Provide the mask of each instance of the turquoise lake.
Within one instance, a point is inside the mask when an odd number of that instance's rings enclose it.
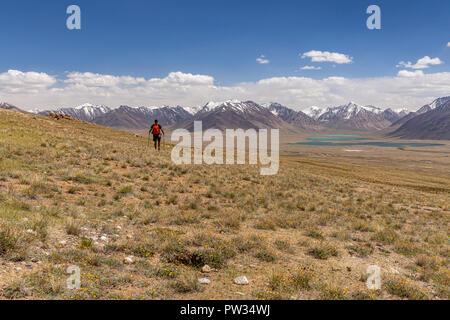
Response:
[[[330,135],[326,136],[314,137],[308,138],[308,142],[302,142],[294,143],[294,145],[315,146],[335,146],[339,147],[356,146],[369,146],[392,147],[424,147],[439,146],[443,146],[443,144],[425,143],[419,143],[397,142],[392,142],[372,141],[373,139],[364,137],[360,137],[348,135]],[[342,141],[342,143],[335,143],[338,141]]]

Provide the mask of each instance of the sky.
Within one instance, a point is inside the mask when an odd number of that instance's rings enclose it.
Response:
[[[121,105],[140,106],[176,105],[199,106],[208,102],[232,99],[251,100],[261,103],[278,102],[298,110],[314,105],[324,107],[344,104],[350,101],[382,107],[415,109],[439,97],[450,95],[450,1],[436,0],[421,1],[391,0],[248,0],[244,1],[230,0],[131,0],[127,1],[75,0],[67,1],[1,0],[0,41],[0,100],[28,110],[75,106],[87,102],[117,107]],[[66,22],[71,15],[66,12],[69,5],[77,5],[81,11],[81,30],[68,30]],[[365,22],[371,15],[366,12],[369,5],[377,5],[381,11],[381,29],[370,30]]]

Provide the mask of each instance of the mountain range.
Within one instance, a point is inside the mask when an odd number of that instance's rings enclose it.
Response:
[[[300,129],[285,121],[271,112],[268,108],[251,101],[242,102],[235,100],[226,101],[218,103],[214,102],[210,102],[206,105],[190,118],[179,124],[178,127],[193,131],[194,127],[194,121],[202,121],[203,130],[214,128],[219,130],[232,129],[236,129],[240,128],[245,130],[253,128],[278,128],[285,133],[298,133]]]
[[[54,110],[47,110],[41,111],[37,110],[35,113],[42,115],[47,115],[51,113],[55,113],[64,114],[69,116],[83,121],[92,122],[98,117],[104,114],[112,111],[112,109],[108,107],[101,105],[95,105],[87,103],[73,108],[62,108]]]
[[[450,103],[450,97],[444,97],[435,100],[431,103],[420,108],[415,112],[409,112],[405,109],[394,110],[390,108],[384,110],[374,106],[362,106],[352,102],[345,105],[327,108],[311,107],[302,111],[297,111],[276,102],[262,105],[251,101],[230,100],[223,102],[210,102],[201,107],[188,108],[164,106],[160,107],[139,107],[121,106],[115,110],[103,105],[84,104],[73,108],[61,108],[53,110],[35,111],[38,115],[47,115],[51,113],[61,113],[71,117],[105,126],[127,130],[140,130],[148,128],[157,118],[165,127],[193,130],[194,121],[202,121],[204,130],[211,128],[221,129],[280,128],[282,132],[291,133],[338,131],[375,131],[384,130],[388,132],[388,136],[412,139],[448,139],[450,122],[448,118],[448,107]],[[26,112],[14,106],[6,103],[1,103],[0,108]]]

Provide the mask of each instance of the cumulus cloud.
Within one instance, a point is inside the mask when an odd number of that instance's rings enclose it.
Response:
[[[414,77],[419,77],[424,76],[424,72],[422,70],[412,71],[404,70],[402,70],[398,72],[398,76],[401,77],[411,78]]]
[[[447,45],[447,47],[450,47],[450,42],[448,42]]]
[[[353,62],[353,58],[347,55],[340,53],[324,51],[322,51],[313,50],[302,54],[301,56],[303,59],[310,58],[312,62],[332,62],[338,64],[348,64]]]
[[[301,70],[321,70],[322,68],[323,67],[315,66],[311,66],[307,65],[303,67],[302,66]]]
[[[408,62],[401,61],[397,66],[398,68],[402,67],[414,69],[424,69],[428,68],[433,65],[439,65],[444,63],[437,57],[435,58],[430,58],[429,56],[425,56],[417,61],[416,64],[412,64],[412,63],[408,61]]]
[[[87,73],[72,72],[67,75],[67,79],[63,82],[71,84],[80,84],[89,87],[112,87],[122,85],[134,85],[145,82],[145,78],[136,78],[128,76],[117,76],[97,74],[86,72]]]
[[[271,62],[267,59],[266,59],[264,55],[262,55],[255,60],[260,64],[268,64]]]
[[[138,106],[167,105],[200,106],[211,100],[220,101],[231,99],[248,100],[260,102],[276,101],[298,110],[314,105],[325,107],[343,104],[351,100],[356,101],[361,104],[371,104],[376,106],[397,108],[406,106],[413,110],[439,97],[450,95],[450,72],[426,74],[421,70],[401,70],[395,77],[360,78],[349,78],[334,76],[318,79],[307,77],[272,77],[253,82],[245,82],[227,86],[218,86],[212,76],[177,72],[170,73],[166,77],[145,79],[140,77],[109,75],[89,73],[71,72],[57,78],[44,73],[10,71],[0,74],[0,101],[5,101],[29,110],[36,108],[49,109],[60,107],[72,107],[87,102],[107,105],[114,108],[121,105]]]
[[[16,92],[14,93],[27,92],[34,93],[42,89],[48,88],[56,83],[56,78],[47,74],[43,73],[31,72],[23,72],[15,70],[11,70],[0,74],[0,87],[2,91],[7,92]]]

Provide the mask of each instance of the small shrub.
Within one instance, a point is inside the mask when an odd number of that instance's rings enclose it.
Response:
[[[327,245],[322,245],[320,246],[314,247],[310,249],[308,253],[314,257],[314,258],[322,260],[326,260],[330,258],[331,257],[337,257],[338,253],[337,249],[333,246]]]
[[[0,232],[0,256],[4,255],[11,252],[15,249],[18,242],[18,238],[11,228],[7,227],[1,227]]]
[[[334,287],[327,285],[323,285],[320,289],[321,295],[320,295],[322,300],[346,300],[347,298],[348,291],[346,289],[342,289]]]
[[[401,298],[405,298],[413,300],[423,300],[428,299],[427,295],[412,285],[409,280],[405,278],[399,279],[391,279],[387,281],[383,284],[387,291],[391,294],[397,296]]]
[[[276,247],[278,250],[290,253],[293,253],[294,251],[291,247],[290,243],[286,241],[280,240],[276,240],[274,243]]]
[[[201,287],[197,278],[194,273],[184,273],[183,275],[173,282],[171,286],[176,292],[180,293],[184,293],[197,292],[201,291]]]
[[[267,249],[263,249],[256,253],[255,257],[264,262],[274,262],[276,259],[276,255],[272,252]]]
[[[83,237],[80,242],[80,246],[78,246],[82,249],[90,249],[92,248],[93,240],[91,239],[85,238]]]
[[[71,219],[65,226],[66,233],[69,235],[79,236],[81,233],[81,226],[79,222],[75,220]]]
[[[307,235],[312,238],[320,240],[323,240],[324,238],[324,236],[318,231],[314,230],[310,230]]]
[[[394,232],[396,231],[386,229],[380,232],[377,232],[372,239],[386,245],[392,244],[398,239],[398,235]]]
[[[265,218],[263,219],[254,225],[256,229],[267,230],[275,231],[276,229],[276,223],[273,219]]]
[[[132,186],[124,186],[120,188],[118,192],[119,194],[124,195],[131,193],[133,190]]]

